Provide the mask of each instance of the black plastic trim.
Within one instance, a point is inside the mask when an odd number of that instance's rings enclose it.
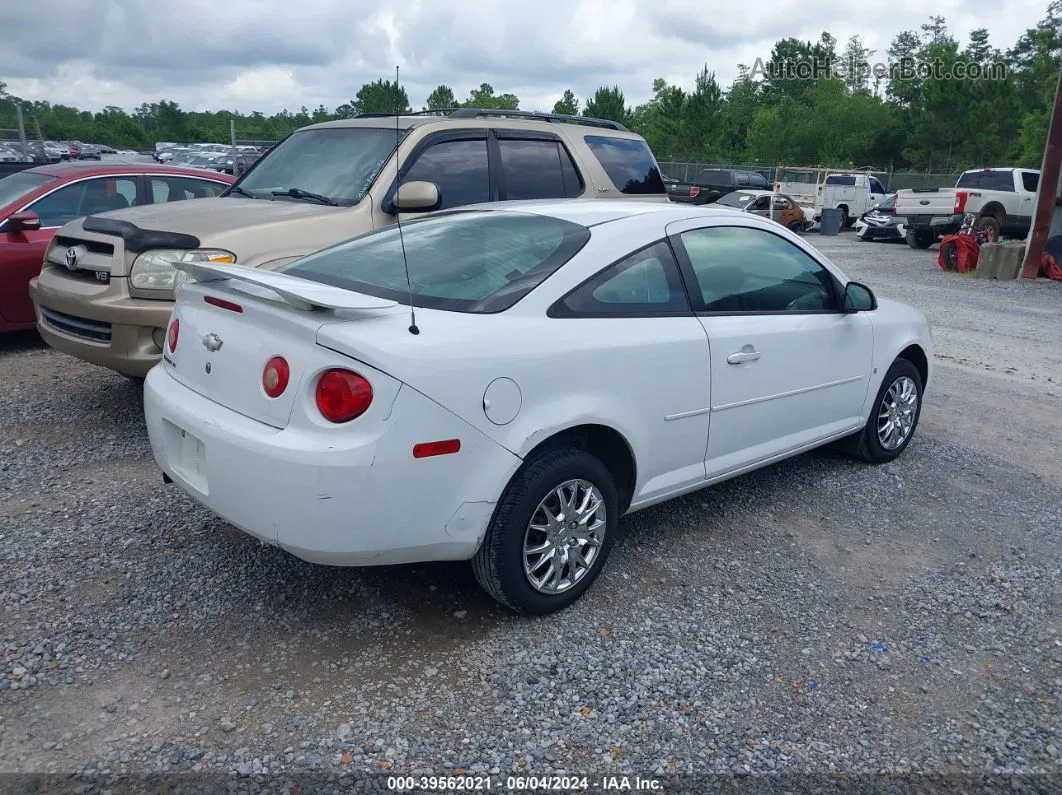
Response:
[[[194,235],[159,230],[143,229],[128,221],[112,218],[105,218],[97,216],[88,216],[82,223],[82,227],[85,231],[119,237],[124,241],[126,251],[144,251],[156,248],[187,249],[198,249],[201,245],[200,239]]]

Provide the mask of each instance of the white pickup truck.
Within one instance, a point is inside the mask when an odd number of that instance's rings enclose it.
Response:
[[[840,208],[844,215],[844,226],[851,226],[862,214],[886,199],[886,191],[878,179],[866,173],[829,173],[818,187],[815,203],[815,220],[819,222],[822,208]]]
[[[906,241],[913,248],[928,248],[942,235],[957,233],[965,214],[972,213],[978,217],[975,228],[986,232],[989,240],[998,240],[1001,234],[1025,237],[1031,225],[1040,174],[1038,170],[1015,168],[982,168],[963,172],[954,188],[908,189],[897,191],[895,214],[907,217]]]

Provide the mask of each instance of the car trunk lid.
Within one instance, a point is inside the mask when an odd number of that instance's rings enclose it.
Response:
[[[286,427],[302,382],[306,365],[317,345],[317,332],[324,324],[347,321],[386,310],[396,303],[277,273],[259,272],[244,268],[182,263],[178,267],[198,279],[181,287],[170,323],[162,364],[181,383],[207,398],[251,418],[278,428]],[[267,394],[264,376],[268,363],[275,357],[283,357],[289,368],[287,387],[275,398]],[[176,326],[176,346],[170,346],[174,322]]]

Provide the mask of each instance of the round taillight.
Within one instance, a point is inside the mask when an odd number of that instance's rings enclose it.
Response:
[[[290,367],[284,358],[277,356],[268,361],[263,371],[262,382],[265,393],[271,398],[278,398],[285,390],[288,385],[290,376]]]
[[[322,374],[317,383],[316,390],[316,401],[318,409],[324,418],[334,423],[342,423],[350,421],[361,415],[370,407],[373,397],[373,391],[370,383],[358,373],[340,369],[331,369]]]
[[[168,344],[170,352],[173,353],[177,347],[179,334],[179,320],[175,318],[169,326],[168,337]]]

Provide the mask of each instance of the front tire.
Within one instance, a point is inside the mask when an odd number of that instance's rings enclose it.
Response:
[[[509,483],[497,506],[483,542],[472,561],[475,578],[489,595],[518,613],[542,615],[558,611],[572,604],[591,586],[607,561],[618,527],[619,497],[610,472],[598,458],[580,449],[553,449],[526,462]]]
[[[909,360],[900,358],[894,361],[884,377],[867,422],[862,431],[846,440],[846,451],[868,463],[881,464],[894,460],[905,450],[914,434],[919,420],[922,403],[923,385],[918,369]]]

